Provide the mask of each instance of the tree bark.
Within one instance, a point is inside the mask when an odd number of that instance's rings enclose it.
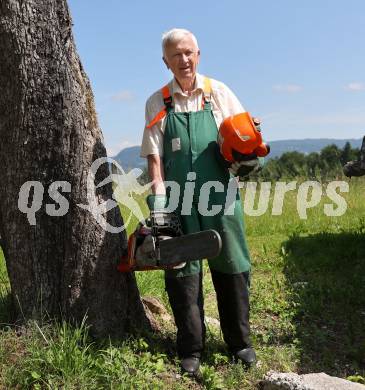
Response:
[[[116,265],[126,247],[126,235],[107,233],[95,220],[90,212],[76,205],[90,203],[87,193],[87,178],[90,166],[97,158],[106,156],[101,130],[98,124],[91,87],[77,54],[72,33],[72,22],[66,0],[0,0],[0,159],[2,166],[0,170],[0,229],[13,298],[17,307],[18,319],[40,318],[46,316],[79,321],[86,315],[95,335],[101,337],[108,335],[119,337],[132,328],[148,325],[133,274],[122,274],[116,271]],[[36,224],[31,226],[26,214],[18,209],[19,188],[27,181],[39,181],[45,189],[41,207],[35,214]],[[49,186],[55,181],[68,181],[71,186],[70,193],[61,193],[69,201],[69,210],[65,216],[50,216],[46,209],[46,203],[58,205],[48,194]],[[112,188],[110,183],[93,192],[92,197],[98,204],[112,198]],[[107,221],[114,226],[122,226],[122,218],[117,207],[104,214]],[[108,167],[104,164],[97,174],[98,182],[109,175]],[[33,205],[35,195],[29,199],[28,206]]]

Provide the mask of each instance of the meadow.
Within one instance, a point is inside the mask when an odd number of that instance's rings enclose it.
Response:
[[[364,383],[365,372],[365,179],[351,179],[349,183],[350,192],[341,194],[346,201],[347,209],[342,216],[330,217],[324,213],[324,204],[333,202],[324,194],[319,204],[307,211],[307,219],[300,219],[297,209],[297,190],[289,192],[285,198],[282,215],[272,215],[272,193],[267,212],[259,216],[245,215],[246,233],[252,258],[251,299],[251,322],[253,342],[258,356],[258,366],[249,370],[229,360],[218,326],[211,319],[218,319],[215,295],[208,268],[204,268],[205,313],[208,318],[206,351],[202,363],[201,377],[198,381],[181,376],[174,348],[175,329],[172,322],[161,323],[161,334],[148,334],[118,342],[95,343],[89,338],[87,328],[83,323],[77,330],[66,324],[29,323],[26,327],[18,328],[9,324],[9,287],[2,253],[0,262],[0,389],[26,388],[35,389],[188,389],[254,389],[264,374],[270,370],[299,372],[322,372]],[[170,312],[165,291],[162,271],[136,273],[141,296],[156,296]],[[124,218],[128,218],[128,210],[121,210]],[[129,233],[134,226],[133,219],[128,227]],[[144,212],[148,211],[141,197]]]

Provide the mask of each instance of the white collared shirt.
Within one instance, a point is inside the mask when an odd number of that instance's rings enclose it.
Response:
[[[166,121],[166,117],[161,120],[149,129],[146,127],[164,107],[163,99],[161,89],[150,96],[146,103],[145,113],[146,125],[144,131],[141,149],[140,157],[146,157],[151,154],[157,154],[163,157],[163,137]],[[225,118],[245,111],[238,99],[226,85],[214,79],[210,79],[212,91],[211,98],[212,111],[218,128],[223,120]],[[203,90],[204,86],[204,75],[196,74],[195,88],[190,95],[184,94],[175,78],[169,82],[169,89],[172,94],[174,110],[176,112],[194,112],[202,109],[202,101],[204,94]]]

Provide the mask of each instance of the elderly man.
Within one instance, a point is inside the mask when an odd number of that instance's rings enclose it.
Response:
[[[224,192],[211,191],[209,205],[224,205],[231,176],[227,168],[220,164],[216,157],[218,128],[223,119],[245,111],[234,94],[223,83],[204,77],[196,72],[200,57],[197,40],[191,32],[181,29],[174,29],[162,35],[163,61],[174,76],[173,80],[166,86],[152,95],[146,102],[146,126],[144,132],[141,153],[141,157],[147,157],[149,174],[153,182],[152,193],[147,200],[150,209],[165,209],[169,193],[165,187],[165,181],[175,181],[180,185],[181,191],[177,212],[180,216],[183,230],[185,234],[208,229],[215,229],[220,233],[222,240],[222,250],[219,256],[208,261],[216,294],[221,326],[224,338],[234,358],[250,367],[256,360],[256,356],[251,344],[249,334],[249,297],[248,292],[250,261],[245,239],[241,204],[238,191],[234,205],[234,213],[227,215],[222,211],[215,215],[203,215],[198,206],[199,192],[206,181],[220,181],[224,187]],[[202,261],[193,261],[179,269],[165,271],[165,284],[177,328],[177,348],[183,371],[193,375],[198,371],[204,344],[205,333],[202,282]],[[183,195],[192,197],[192,202],[188,213],[182,212]],[[194,184],[189,191],[183,191],[187,183]]]

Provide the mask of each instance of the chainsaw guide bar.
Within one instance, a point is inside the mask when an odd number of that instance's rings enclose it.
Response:
[[[205,231],[199,232],[159,241],[159,262],[164,265],[208,258],[213,258],[219,255],[222,244],[220,235],[214,230],[207,230]]]

